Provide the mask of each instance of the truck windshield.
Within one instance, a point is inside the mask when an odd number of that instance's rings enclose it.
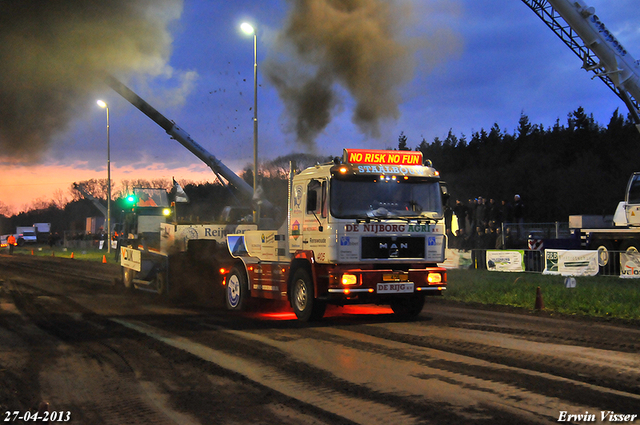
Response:
[[[347,180],[333,178],[331,183],[330,196],[331,213],[334,217],[363,219],[372,218],[423,218],[438,219],[442,218],[442,206],[439,182],[412,179],[406,180],[383,180],[379,178],[360,177]]]

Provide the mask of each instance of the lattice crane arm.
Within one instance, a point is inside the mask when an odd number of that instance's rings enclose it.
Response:
[[[634,59],[606,27],[597,16],[593,7],[589,7],[581,0],[522,0],[581,60],[586,71],[594,73],[593,79],[597,77],[607,85],[627,106],[640,132],[639,104],[640,94],[640,63]]]

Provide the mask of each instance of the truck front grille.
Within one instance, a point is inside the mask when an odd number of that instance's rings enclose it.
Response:
[[[421,259],[425,257],[425,237],[362,237],[362,244],[361,259],[385,259],[408,258],[419,258]]]

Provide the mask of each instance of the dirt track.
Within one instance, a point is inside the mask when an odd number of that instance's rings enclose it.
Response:
[[[244,314],[231,314],[213,306],[220,304],[203,299],[178,303],[161,300],[149,293],[126,293],[112,283],[120,271],[117,266],[63,259],[23,256],[0,256],[0,413],[5,421],[8,412],[35,412],[42,402],[48,403],[49,412],[69,412],[71,423],[86,424],[318,424],[475,423],[488,424],[557,423],[561,415],[594,414],[599,423],[603,411],[640,415],[640,330],[629,326],[528,313],[471,308],[437,300],[429,302],[417,321],[398,322],[386,307],[355,307],[329,310],[323,322],[309,325],[297,322],[290,311],[267,308]]]

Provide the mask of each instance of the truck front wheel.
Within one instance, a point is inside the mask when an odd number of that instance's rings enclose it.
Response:
[[[408,298],[404,298],[406,297],[394,299],[390,304],[390,306],[396,316],[406,319],[413,318],[419,315],[422,310],[424,306],[425,301],[425,297],[422,295],[414,295]]]
[[[295,314],[299,320],[307,322],[321,319],[326,309],[326,303],[315,299],[313,284],[309,273],[304,268],[300,268],[294,273],[292,287],[291,304]]]
[[[242,311],[246,309],[246,299],[248,295],[248,290],[246,276],[241,270],[234,268],[227,277],[226,282],[226,305],[229,310]]]

